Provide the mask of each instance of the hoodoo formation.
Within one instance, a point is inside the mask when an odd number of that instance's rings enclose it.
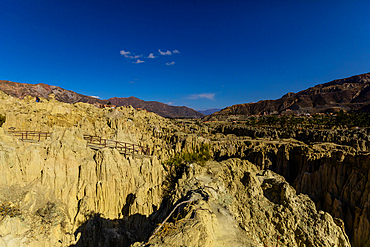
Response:
[[[351,130],[322,130],[247,126],[241,123],[209,123],[192,120],[179,120],[167,119],[153,113],[131,107],[99,108],[87,103],[62,103],[50,97],[37,99],[28,95],[19,100],[0,91],[0,114],[6,117],[0,131],[0,246],[359,246],[370,246],[370,240],[370,172],[369,151],[370,147],[369,130],[362,128]],[[92,147],[86,139],[87,135],[148,148],[149,154],[123,153],[113,147]],[[46,138],[27,136],[22,142],[16,134],[26,131],[51,134]]]

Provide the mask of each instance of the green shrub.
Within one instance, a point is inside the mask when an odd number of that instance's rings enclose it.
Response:
[[[206,163],[205,162],[211,159],[210,149],[210,145],[206,144],[202,144],[202,145],[198,147],[194,150],[190,152],[184,152],[175,154],[173,157],[166,161],[166,165],[175,166],[180,166],[191,163],[197,163],[202,166]]]
[[[190,152],[183,152],[175,154],[172,158],[168,159],[164,164],[165,169],[169,172],[169,174],[165,182],[167,189],[165,189],[165,195],[169,194],[175,185],[177,181],[182,175],[184,171],[186,165],[192,163],[196,163],[202,166],[209,160],[212,158],[210,151],[210,145],[206,144],[202,144],[202,145],[198,147]]]

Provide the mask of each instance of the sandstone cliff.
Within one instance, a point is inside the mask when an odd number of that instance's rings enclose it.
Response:
[[[9,203],[8,209],[17,208],[20,217],[9,217],[6,213],[0,224],[1,240],[4,245],[11,246],[40,246],[44,244],[48,246],[68,246],[78,241],[78,237],[73,235],[81,225],[95,213],[110,219],[114,219],[136,214],[149,215],[153,212],[153,207],[159,207],[161,202],[162,184],[164,177],[164,170],[155,157],[151,158],[134,159],[130,157],[125,158],[116,150],[107,148],[97,151],[91,150],[83,139],[81,131],[76,128],[70,128],[63,131],[53,133],[52,137],[44,142],[38,144],[19,142],[0,128],[1,160],[0,198],[3,203]],[[129,197],[138,198],[125,209]]]

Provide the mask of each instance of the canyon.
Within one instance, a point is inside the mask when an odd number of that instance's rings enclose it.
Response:
[[[268,127],[252,127],[241,124],[167,119],[156,114],[128,106],[112,108],[98,108],[90,104],[79,102],[71,104],[58,101],[52,94],[36,103],[36,97],[26,96],[19,100],[0,91],[0,113],[7,118],[0,130],[0,246],[370,246],[370,217],[369,150],[370,149],[369,129],[344,130],[289,129]],[[92,149],[85,139],[85,134],[142,146],[150,149],[149,155],[122,154],[115,148],[104,147]],[[33,131],[51,134],[44,140],[20,140],[14,136],[14,131]],[[191,156],[197,150],[205,150],[206,160]],[[193,157],[190,161],[183,157]]]

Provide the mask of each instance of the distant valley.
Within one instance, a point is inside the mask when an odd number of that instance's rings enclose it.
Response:
[[[218,109],[212,108],[214,109],[200,110],[197,111],[205,115],[209,115],[219,111],[222,109]]]

